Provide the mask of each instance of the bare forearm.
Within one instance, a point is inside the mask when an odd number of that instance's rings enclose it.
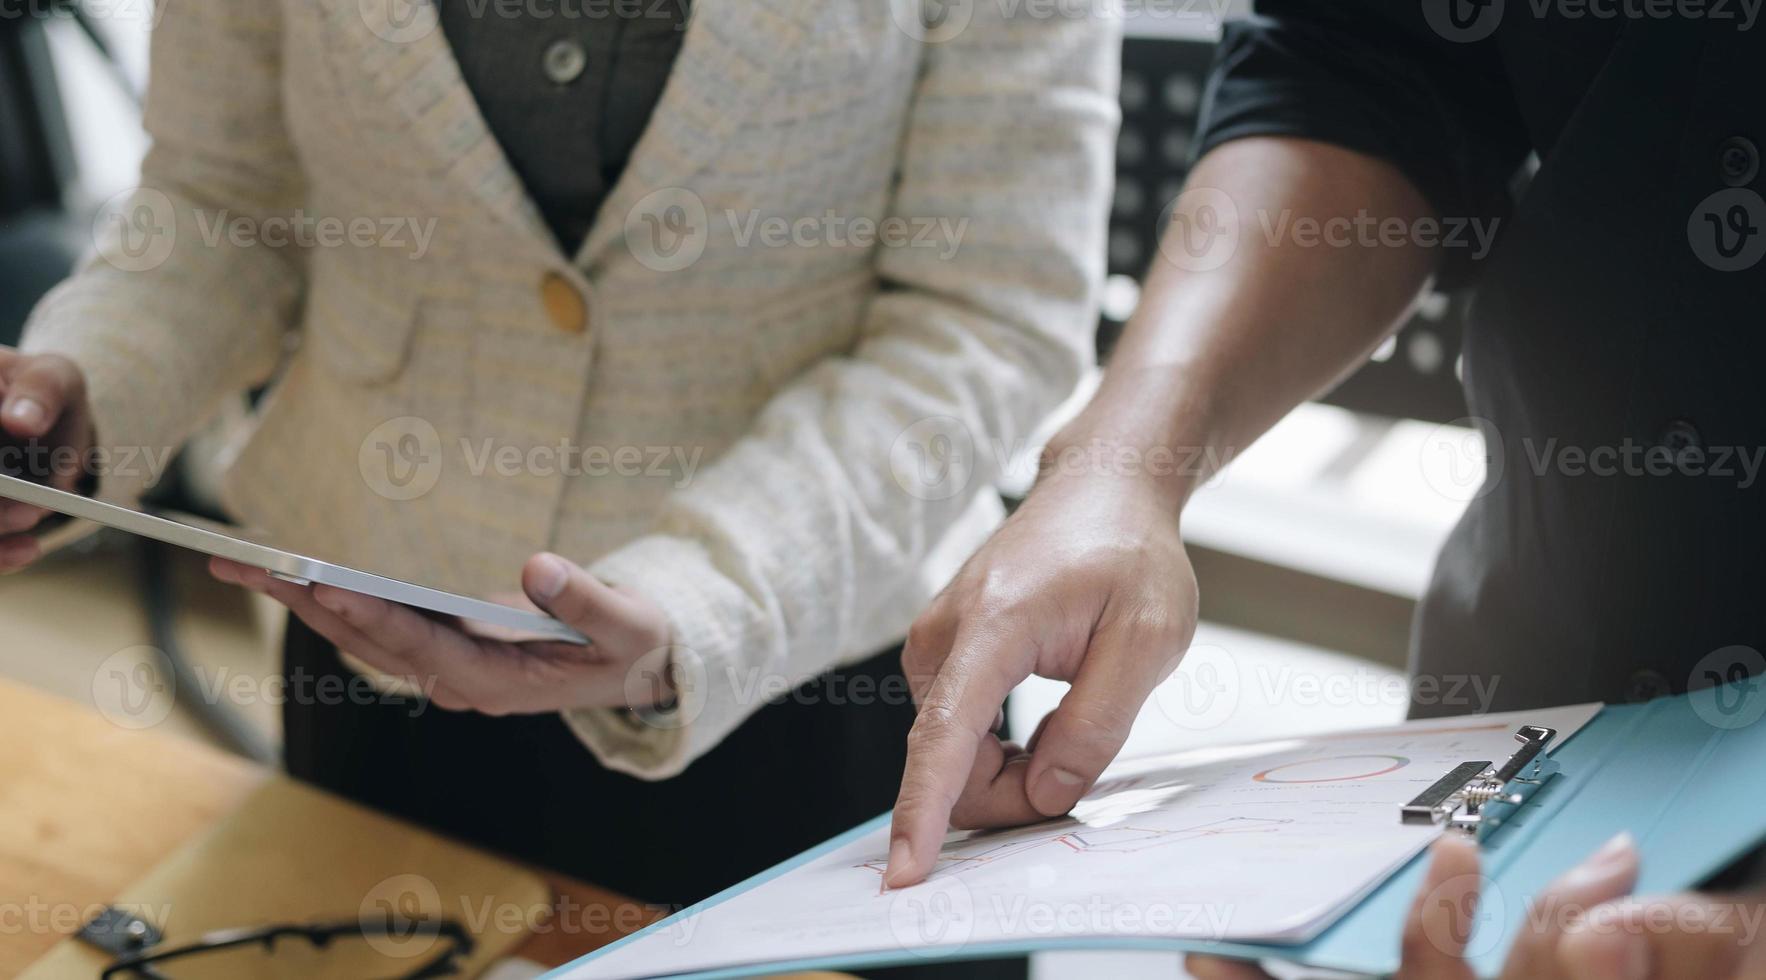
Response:
[[[1140,307],[1115,351],[1098,397],[1050,446],[1055,454],[1102,446],[1160,455],[1181,465],[1140,467],[1174,506],[1181,506],[1211,464],[1224,463],[1306,398],[1316,395],[1361,363],[1400,319],[1429,277],[1434,255],[1405,232],[1432,215],[1424,198],[1398,171],[1380,161],[1336,147],[1298,139],[1258,138],[1227,143],[1204,157],[1190,177],[1149,275]]]

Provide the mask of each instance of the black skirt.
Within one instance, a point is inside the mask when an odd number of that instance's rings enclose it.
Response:
[[[418,699],[338,696],[340,692],[364,692],[329,642],[292,617],[285,644],[285,673],[292,693],[284,709],[286,765],[293,777],[447,835],[651,903],[676,907],[690,905],[891,808],[905,761],[906,736],[915,714],[894,650],[825,676],[760,709],[724,741],[671,780],[647,782],[602,768],[556,714],[499,717],[441,710]],[[997,964],[967,963],[940,969],[913,968],[917,976],[1023,977],[1026,965],[1017,961]]]

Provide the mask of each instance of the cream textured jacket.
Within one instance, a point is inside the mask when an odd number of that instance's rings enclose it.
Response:
[[[229,457],[224,494],[238,517],[294,549],[464,593],[511,593],[526,557],[550,548],[652,598],[668,612],[688,693],[667,725],[637,724],[618,711],[573,711],[566,718],[603,764],[652,779],[676,773],[786,686],[894,643],[941,582],[926,571],[935,553],[963,555],[988,532],[991,484],[1005,457],[1071,389],[1092,347],[1116,120],[1116,25],[1065,6],[992,0],[947,5],[929,33],[913,0],[696,0],[678,63],[645,134],[579,254],[561,255],[478,112],[427,0],[164,0],[154,40],[142,185],[100,238],[98,254],[34,313],[25,348],[69,354],[87,373],[102,445],[160,451],[185,441],[226,397],[269,383],[250,433]],[[143,490],[145,467],[118,467],[100,492],[125,499]]]

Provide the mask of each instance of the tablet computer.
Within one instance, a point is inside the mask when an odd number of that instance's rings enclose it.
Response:
[[[299,584],[318,583],[423,609],[488,624],[539,638],[582,644],[588,641],[574,629],[544,614],[430,588],[316,559],[254,541],[243,531],[185,516],[150,513],[0,474],[0,496],[216,557],[263,569],[278,578]]]

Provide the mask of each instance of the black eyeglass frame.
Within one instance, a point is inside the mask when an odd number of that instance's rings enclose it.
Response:
[[[146,951],[121,957],[108,966],[100,975],[100,980],[140,976],[163,977],[154,967],[176,959],[228,949],[260,944],[273,953],[276,941],[293,938],[305,939],[320,951],[340,937],[371,938],[395,935],[394,923],[360,920],[317,924],[287,924],[216,931],[202,936],[193,943],[167,950]],[[476,942],[462,924],[452,919],[421,923],[419,930],[449,941],[449,945],[438,954],[409,972],[389,980],[425,980],[456,975],[461,969],[458,960],[472,954]],[[401,925],[397,935],[403,940],[409,927]]]

